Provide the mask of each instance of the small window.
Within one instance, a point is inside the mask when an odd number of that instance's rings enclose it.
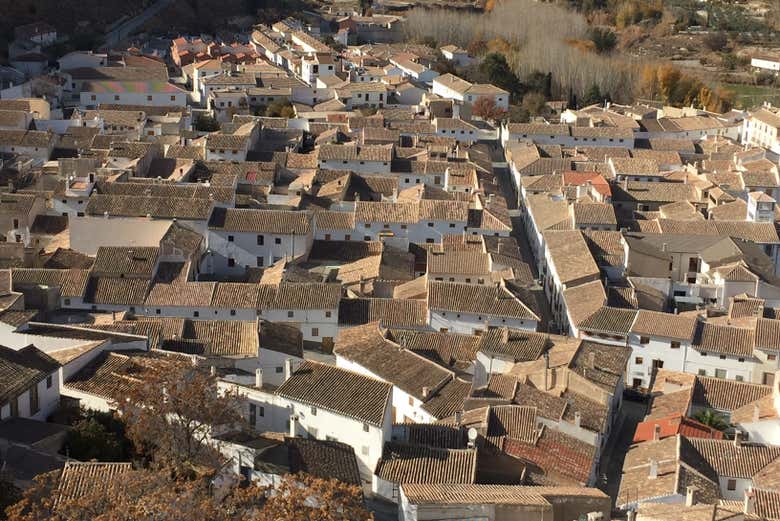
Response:
[[[71,304],[71,299],[67,298],[69,299],[64,299],[64,304],[67,306]]]
[[[161,309],[157,308],[155,311],[155,314],[160,315],[161,313]]]
[[[230,312],[230,316],[236,316],[236,311],[235,309],[231,309]]]
[[[643,358],[641,357],[636,357],[635,360],[635,364],[638,365],[642,365],[643,363]]]
[[[727,482],[727,490],[731,491],[735,491],[736,490],[736,486],[737,484],[736,479],[729,479]]]
[[[258,256],[257,258],[256,256],[256,266],[258,267],[262,267],[264,264],[264,259],[262,256]]]
[[[231,258],[228,258],[227,265],[228,263],[228,267],[234,267],[235,265],[235,259]]]
[[[260,417],[264,417],[264,408],[263,406],[259,406],[258,411]]]
[[[644,345],[649,343],[649,337],[643,336],[641,336],[639,342],[640,344]]]
[[[735,380],[740,382],[744,381],[744,377],[741,375],[735,375]]]
[[[739,358],[738,361],[742,363],[743,362],[745,362],[745,359],[743,358]]]
[[[428,222],[427,225],[429,227],[434,227],[434,223],[432,222]]]
[[[275,372],[278,374],[283,372],[283,366],[276,366],[275,368]]]
[[[310,412],[312,416],[316,416],[317,414],[317,408],[313,406],[312,406],[310,410]]]
[[[252,427],[256,426],[256,419],[257,415],[256,406],[255,404],[250,404],[249,407],[249,422]]]
[[[676,341],[672,341],[670,344],[671,348],[674,349],[679,349],[681,346],[680,342]]]
[[[325,317],[327,318],[331,318],[332,314],[332,312],[330,311],[325,311]]]
[[[704,369],[699,369],[698,371],[698,375],[701,376],[706,376],[707,374],[706,370]]]
[[[228,242],[234,242],[234,236],[232,235],[228,235]]]
[[[767,354],[767,360],[769,361],[773,361],[777,359],[777,355],[775,354]]]
[[[288,311],[287,313],[287,317],[289,318],[293,318],[294,316],[294,311]]]
[[[317,328],[312,328],[311,331],[311,335],[314,337],[318,337],[319,335],[319,329]]]
[[[52,387],[53,383],[53,379],[52,375],[48,375],[46,379],[46,388],[48,389]]]
[[[199,311],[194,311],[193,314],[193,316],[197,318],[197,317],[201,316],[199,314]]]
[[[282,243],[281,238],[277,238],[279,237],[275,238],[275,243],[276,245],[280,245]]]

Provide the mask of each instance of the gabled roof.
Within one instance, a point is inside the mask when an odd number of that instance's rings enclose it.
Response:
[[[79,462],[70,460],[66,462],[57,482],[57,488],[54,494],[54,509],[66,502],[76,501],[80,498],[94,493],[101,489],[107,491],[113,483],[123,480],[122,475],[132,470],[132,463],[110,462]]]
[[[385,298],[357,298],[355,299],[341,299],[339,305],[339,323],[345,325],[360,325],[378,321],[385,327],[400,327],[423,328],[428,326],[428,310],[424,301],[416,300]]]
[[[477,450],[440,449],[424,446],[390,442],[386,442],[383,451],[383,455],[376,465],[375,475],[384,480],[399,484],[412,483],[444,483],[448,484],[457,483],[471,484],[476,481],[477,461]]]
[[[656,426],[660,427],[659,439],[677,435],[683,435],[690,438],[698,437],[716,439],[723,439],[723,433],[713,428],[678,413],[666,417],[649,420],[639,423],[634,434],[633,443],[654,440]]]
[[[209,228],[226,232],[259,233],[306,235],[310,232],[311,218],[310,213],[298,211],[270,210],[227,208],[218,207],[214,209],[209,220]]]
[[[697,406],[726,411],[733,411],[767,396],[773,392],[771,386],[718,378],[696,376],[693,387],[692,403]]]
[[[636,334],[692,341],[696,330],[697,319],[694,317],[671,314],[645,310],[639,310],[636,320],[631,328],[631,332]]]
[[[288,460],[291,473],[304,472],[318,478],[325,479],[335,478],[342,482],[352,485],[361,486],[361,480],[354,450],[350,445],[336,441],[286,437],[285,444],[288,449]]]
[[[392,392],[392,386],[388,383],[337,367],[311,361],[304,361],[301,365],[275,392],[279,396],[315,406],[377,426],[382,426]]]
[[[0,405],[4,404],[9,400],[16,397],[33,385],[46,378],[59,368],[60,364],[43,352],[35,348],[32,344],[19,350],[14,350],[0,345],[0,385]]]
[[[488,286],[443,282],[429,282],[429,288],[428,303],[431,310],[443,310],[453,312],[459,312],[490,316],[496,316],[516,319],[533,320],[539,320],[539,317],[518,298],[502,286]]]
[[[434,393],[455,377],[453,372],[387,339],[383,330],[375,322],[353,328],[343,329],[339,335],[334,351],[336,355],[364,368],[385,381],[390,382],[401,390],[423,402],[427,401],[433,397]]]
[[[700,352],[714,353],[742,357],[752,357],[755,342],[754,329],[742,328],[729,325],[721,325],[708,322],[698,324],[696,335],[693,342],[693,347]]]

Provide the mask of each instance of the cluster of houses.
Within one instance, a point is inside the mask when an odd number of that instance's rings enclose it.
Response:
[[[704,519],[780,519],[780,254],[777,141],[780,118],[773,108],[715,114],[688,108],[609,105],[565,109],[553,119],[521,123],[482,120],[471,113],[474,103],[487,97],[499,111],[509,108],[509,92],[435,71],[430,52],[413,45],[380,43],[331,48],[302,22],[290,18],[269,26],[256,26],[245,44],[177,37],[164,58],[134,49],[121,52],[74,52],[59,58],[59,97],[0,99],[0,148],[3,164],[0,218],[0,436],[18,455],[33,450],[39,458],[3,457],[17,484],[27,485],[37,471],[61,469],[61,483],[121,476],[127,464],[73,462],[57,452],[68,427],[46,421],[65,404],[112,412],[117,391],[143,384],[145,374],[181,357],[211,372],[221,389],[235,391],[243,398],[245,423],[236,431],[212,433],[212,441],[230,460],[229,472],[269,486],[298,469],[362,486],[366,496],[394,503],[402,520],[445,519],[609,519],[614,505],[636,519],[679,520],[683,510]],[[649,396],[648,413],[635,432],[621,472],[612,472],[624,427],[624,394]],[[347,16],[338,34],[395,24],[395,19]],[[459,67],[475,58],[449,44],[440,53]],[[721,416],[726,427],[701,423],[701,412]],[[271,104],[288,108],[282,116],[264,115]],[[598,490],[620,482],[615,498]],[[208,115],[219,129],[199,124]]]

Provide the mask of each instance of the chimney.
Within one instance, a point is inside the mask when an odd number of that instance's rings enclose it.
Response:
[[[754,493],[750,490],[746,491],[744,501],[744,514],[752,514],[754,511]]]
[[[398,191],[397,187],[395,188],[393,188],[392,195],[392,202],[397,202],[398,196]]]
[[[262,388],[263,384],[263,372],[262,368],[258,368],[256,369],[255,378],[255,387],[260,388]]]
[[[461,424],[462,420],[462,412],[460,411],[456,411],[455,414],[455,423],[458,427]]]
[[[655,423],[654,428],[653,440],[656,441],[660,440],[661,427],[660,424],[656,424]]]
[[[632,510],[629,510],[627,513],[627,521],[635,521],[636,519],[636,512]]]
[[[738,448],[742,445],[742,433],[740,430],[736,430],[734,434],[734,446]]]
[[[297,426],[298,418],[295,414],[290,417],[290,431],[289,433],[290,437],[296,437],[297,433]]]
[[[650,462],[649,475],[649,479],[657,479],[658,475],[658,464],[657,460],[651,458]]]
[[[581,413],[578,411],[577,410],[574,414],[574,423],[577,428],[580,428],[581,426]]]
[[[292,373],[292,361],[290,358],[286,358],[284,364],[284,381],[286,381],[291,377]]]
[[[592,352],[588,353],[588,359],[589,365],[591,368],[595,368],[596,366],[595,356],[596,354],[595,352]]]
[[[696,497],[697,487],[693,486],[688,486],[686,489],[686,507],[693,507],[696,503]]]
[[[429,398],[430,394],[430,388],[426,386],[425,386],[423,387],[422,388],[422,396],[424,400],[427,400]]]
[[[364,277],[361,273],[359,281],[359,290],[361,294],[365,294],[366,288],[366,282]]]

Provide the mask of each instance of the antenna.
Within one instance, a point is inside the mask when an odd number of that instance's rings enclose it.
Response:
[[[475,442],[477,438],[478,434],[476,429],[474,427],[470,427],[467,433],[468,441],[468,448],[471,449],[475,448]]]

